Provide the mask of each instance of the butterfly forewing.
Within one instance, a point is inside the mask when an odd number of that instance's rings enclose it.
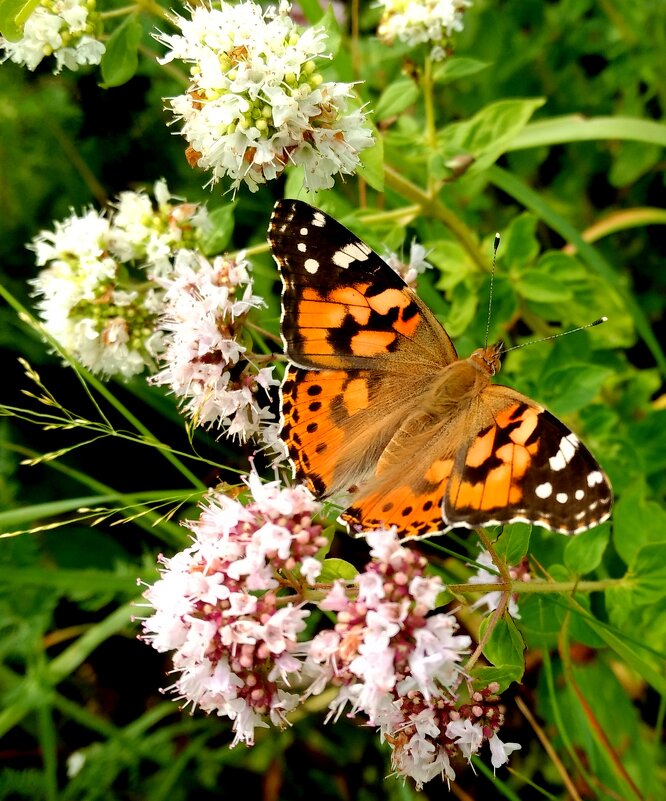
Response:
[[[300,201],[284,199],[276,204],[269,230],[269,238],[283,281],[282,336],[286,353],[293,362],[305,368],[370,369],[398,372],[408,369],[425,371],[456,358],[455,350],[441,325],[420,299],[388,265],[350,231],[325,214]]]

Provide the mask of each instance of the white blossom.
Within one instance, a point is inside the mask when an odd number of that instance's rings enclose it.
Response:
[[[388,44],[392,44],[396,38],[412,47],[429,42],[432,46],[430,55],[435,60],[442,60],[446,55],[445,45],[454,32],[462,30],[463,26],[462,17],[465,9],[471,5],[471,0],[380,0],[379,4],[383,11],[377,33],[379,38]]]
[[[325,56],[326,38],[324,28],[312,28],[301,32],[288,14],[288,5],[266,11],[251,0],[234,5],[222,1],[219,7],[198,6],[190,10],[191,18],[178,17],[181,33],[156,37],[169,48],[161,62],[180,60],[190,64],[191,85],[185,94],[168,99],[175,118],[182,121],[181,133],[187,141],[189,162],[210,173],[212,184],[228,175],[234,191],[244,182],[253,192],[262,184],[278,177],[289,163],[303,167],[306,186],[311,190],[333,187],[335,173],[352,174],[359,165],[359,152],[373,143],[363,112],[350,106],[353,95],[351,84],[324,82],[314,60]]]
[[[95,0],[42,0],[25,22],[22,39],[13,42],[0,37],[0,61],[10,60],[34,71],[44,58],[53,56],[56,60],[52,71],[57,75],[64,67],[76,71],[81,64],[99,65],[106,48],[104,43],[98,38],[101,34],[100,19],[96,9]]]

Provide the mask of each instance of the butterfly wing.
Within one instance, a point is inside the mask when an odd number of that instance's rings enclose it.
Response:
[[[444,497],[443,516],[450,527],[461,525],[469,528],[520,521],[536,524],[566,534],[580,533],[608,519],[612,504],[612,491],[608,479],[592,455],[569,428],[541,406],[508,387],[489,384],[480,395],[477,402],[468,415],[468,428],[476,433],[465,441],[465,446],[459,450]]]
[[[379,370],[307,370],[291,364],[287,369],[281,389],[281,435],[287,446],[296,478],[305,483],[316,496],[325,497],[345,492],[365,482],[373,473],[384,449],[403,419],[405,407],[410,403],[410,393],[419,394],[419,381],[408,387],[398,374]]]
[[[609,519],[613,493],[606,476],[594,458],[568,427],[539,405],[509,388],[489,383],[470,404],[434,421],[425,412],[413,414],[399,429],[384,450],[375,474],[371,476],[342,518],[351,528],[360,530],[395,525],[406,537],[424,537],[459,526],[470,528],[521,521],[538,525],[567,534],[577,534]]]
[[[457,359],[455,349],[440,323],[420,299],[383,260],[346,228],[322,212],[298,200],[281,200],[276,203],[269,229],[269,240],[283,281],[281,330],[286,354],[294,363],[304,368],[350,370],[381,370],[385,372],[426,372]]]
[[[281,330],[286,353],[292,361],[281,387],[282,433],[297,477],[321,498],[345,492],[366,480],[372,474],[382,452],[401,423],[412,402],[427,390],[432,371],[457,359],[453,345],[439,322],[421,300],[381,258],[341,224],[303,202],[287,199],[276,203],[268,235],[283,282]]]

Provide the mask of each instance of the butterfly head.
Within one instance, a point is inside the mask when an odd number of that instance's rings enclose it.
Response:
[[[504,348],[503,342],[499,341],[494,345],[479,349],[473,352],[469,358],[477,367],[490,376],[493,376],[499,372],[501,365],[501,355]]]

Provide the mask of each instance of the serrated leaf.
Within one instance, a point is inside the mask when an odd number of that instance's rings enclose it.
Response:
[[[419,88],[412,79],[401,79],[389,85],[384,91],[377,102],[375,110],[375,119],[382,120],[400,113],[409,106],[416,102],[419,96]]]
[[[106,51],[103,56],[100,64],[104,87],[114,87],[124,84],[135,75],[138,65],[138,47],[142,33],[142,27],[136,15],[131,15],[111,34],[106,46]]]
[[[525,648],[525,643],[512,618],[505,614],[498,622],[493,631],[489,640],[484,648],[483,652],[487,659],[496,667],[507,667],[518,668],[521,676],[524,669],[524,661],[523,652]],[[485,618],[481,628],[482,633],[489,622],[489,618]]]
[[[211,231],[202,243],[202,249],[206,255],[214,255],[223,252],[231,240],[234,228],[234,224],[235,204],[229,204],[212,210],[209,215],[212,226]]]
[[[442,85],[447,84],[464,77],[475,74],[487,68],[490,64],[475,59],[463,57],[453,57],[447,59],[436,66],[433,72],[433,79],[435,83]]]
[[[318,582],[331,582],[337,579],[342,579],[346,581],[352,581],[358,573],[357,569],[351,563],[339,558],[329,558],[324,560],[321,575],[317,578]]]
[[[565,565],[575,574],[581,576],[594,570],[599,566],[610,536],[610,524],[606,523],[574,536],[568,541],[564,554]]]
[[[529,599],[529,603],[522,604],[522,596],[520,603],[520,611],[521,615],[520,626],[528,648],[550,648],[556,645],[558,636],[562,625],[563,612],[562,608],[554,603],[546,597],[536,596]]]
[[[632,597],[633,604],[637,606],[651,604],[666,598],[666,542],[647,545],[641,549],[637,555],[635,562],[627,574],[633,588]]]
[[[544,395],[551,399],[550,405],[555,413],[560,415],[575,412],[590,404],[598,394],[606,379],[614,373],[611,368],[588,363],[581,363],[547,372],[542,378],[542,388]],[[566,387],[566,393],[562,392],[562,387]]]

